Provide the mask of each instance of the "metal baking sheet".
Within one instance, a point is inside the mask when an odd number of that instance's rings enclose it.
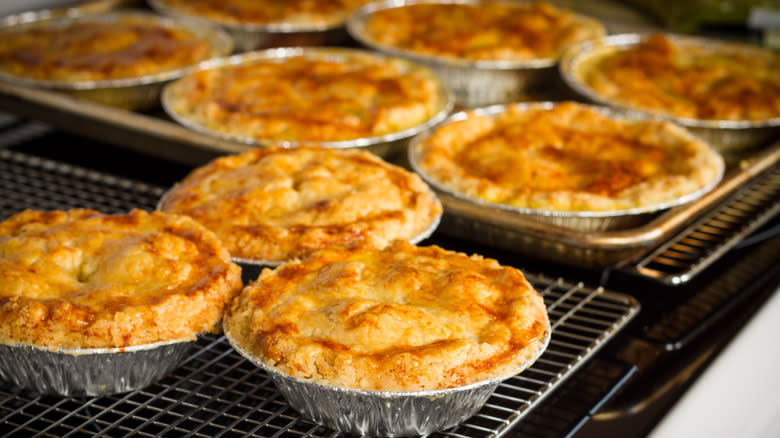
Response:
[[[443,233],[526,254],[538,259],[591,268],[620,267],[647,253],[724,200],[752,178],[780,162],[780,139],[762,148],[746,152],[739,160],[732,159],[721,183],[712,191],[691,203],[671,209],[633,228],[617,231],[591,232],[580,231],[538,222],[505,212],[482,209],[470,203],[443,194],[439,197],[448,207],[449,213],[445,214],[438,229]],[[219,155],[242,152],[250,146],[194,131],[177,124],[163,114],[131,112],[67,96],[63,94],[0,82],[0,107],[19,115],[50,124],[57,128],[173,161],[190,165],[200,165]]]
[[[44,396],[20,389],[10,382],[0,381],[0,429],[5,437],[52,436],[146,436],[209,437],[214,436],[291,437],[336,437],[335,431],[303,419],[284,399],[265,372],[238,354],[223,336],[209,334],[200,338],[180,366],[155,383],[132,392],[94,397]],[[587,287],[573,279],[549,277],[536,273],[526,273],[527,278],[544,299],[551,321],[551,340],[543,355],[524,372],[501,383],[482,408],[472,417],[458,425],[430,436],[457,438],[499,438],[521,422],[539,404],[560,388],[641,310],[634,297],[598,288]],[[8,203],[0,203],[0,218],[26,208],[70,208],[77,206],[112,211],[123,211],[133,207],[153,209],[164,188],[2,148],[0,143],[0,199],[10,198]]]
[[[673,208],[650,219],[645,223],[625,230],[605,231],[584,231],[557,226],[514,214],[510,211],[483,208],[462,198],[439,193],[439,197],[445,207],[445,213],[438,229],[443,233],[520,253],[543,260],[589,268],[620,267],[628,264],[674,236],[684,228],[721,203],[759,174],[777,165],[780,160],[780,140],[733,165],[716,188],[693,202]]]

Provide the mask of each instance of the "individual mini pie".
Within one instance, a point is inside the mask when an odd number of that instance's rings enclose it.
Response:
[[[453,388],[488,379],[511,377],[530,364],[546,346],[551,329],[543,300],[518,269],[500,265],[496,260],[449,251],[435,246],[419,247],[403,241],[396,241],[383,250],[366,247],[350,250],[330,249],[315,253],[308,258],[263,271],[257,280],[245,287],[227,312],[223,327],[230,341],[267,365],[293,377],[341,387],[386,391],[414,391]]]
[[[205,18],[218,23],[228,25],[261,26],[276,25],[281,27],[285,25],[303,28],[318,28],[331,27],[341,24],[354,9],[368,2],[370,0],[335,0],[321,1],[299,0],[156,0],[168,9],[194,16]]]
[[[157,212],[149,213],[137,209],[125,214],[103,214],[93,210],[77,209],[65,211],[23,211],[0,223],[0,343],[11,345],[19,344],[53,348],[117,348],[194,338],[197,334],[217,329],[227,302],[241,289],[240,268],[231,262],[228,252],[215,235],[188,217]]]
[[[394,239],[419,239],[432,232],[441,213],[441,205],[430,189],[418,176],[365,151],[309,147],[291,148],[269,147],[250,150],[239,155],[221,157],[195,170],[165,194],[158,207],[164,211],[189,215],[218,235],[234,257],[258,261],[285,261],[328,246],[348,246],[367,242],[381,247]]]
[[[653,34],[632,45],[620,48],[605,47],[584,59],[578,67],[576,76],[604,100],[633,108],[680,118],[703,120],[758,121],[780,118],[780,53],[755,47],[704,40],[680,39],[662,34]]]
[[[478,110],[453,117],[415,145],[415,163],[425,177],[442,189],[481,201],[540,211],[610,212],[632,210],[650,211],[677,204],[693,195],[710,189],[721,179],[724,165],[722,157],[709,146],[680,127],[669,122],[651,119],[633,119],[610,114],[587,105],[570,102],[555,104],[520,104],[508,105],[492,114]]]
[[[191,28],[152,14],[139,13],[119,13],[35,22],[0,29],[0,72],[11,77],[39,81],[53,81],[71,83],[118,80],[144,78],[176,71],[190,67],[215,55],[217,51],[202,33],[197,33]]]
[[[168,86],[163,97],[164,107],[172,116],[186,125],[250,143],[287,141],[297,143],[354,141],[401,133],[427,122],[445,108],[446,96],[438,79],[428,70],[401,60],[352,49],[310,48],[306,49],[275,49],[236,56],[214,66],[188,75]]]
[[[544,59],[557,59],[570,45],[605,34],[604,29],[598,22],[546,2],[480,1],[424,1],[403,3],[398,5],[388,3],[388,7],[370,13],[367,17],[361,34],[368,40],[378,45],[406,51],[419,55],[474,61],[522,61]]]

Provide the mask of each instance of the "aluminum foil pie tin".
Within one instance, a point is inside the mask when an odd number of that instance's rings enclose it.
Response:
[[[461,108],[474,108],[488,105],[527,100],[527,96],[545,89],[551,78],[557,76],[557,58],[541,58],[525,60],[463,60],[425,55],[381,44],[372,39],[365,30],[365,25],[370,16],[378,11],[415,4],[431,3],[446,4],[470,4],[477,5],[491,2],[487,0],[386,0],[367,4],[360,8],[349,17],[346,24],[347,30],[351,37],[366,47],[395,56],[399,56],[427,66],[434,70],[454,93],[456,105]],[[590,27],[599,35],[605,34],[607,30],[597,21],[578,14],[582,23]]]
[[[295,147],[305,145],[318,145],[323,147],[344,149],[353,148],[366,150],[387,159],[405,150],[411,137],[439,123],[448,116],[454,105],[452,94],[447,87],[433,71],[421,65],[401,59],[387,56],[360,49],[332,47],[286,47],[245,53],[211,60],[201,64],[200,68],[206,70],[250,63],[260,60],[279,60],[299,56],[349,63],[356,56],[374,56],[380,58],[388,58],[400,63],[406,71],[419,71],[436,83],[440,106],[428,119],[417,125],[403,130],[375,136],[337,141],[277,141],[257,139],[247,136],[228,134],[212,129],[181,114],[175,110],[175,88],[178,82],[174,81],[166,86],[161,95],[163,109],[175,121],[195,131],[255,147],[273,145],[285,147]]]
[[[41,394],[68,396],[99,396],[127,392],[144,388],[170,373],[184,360],[194,343],[194,339],[187,339],[120,348],[66,348],[58,349],[19,344],[0,344],[0,379],[26,390]]]
[[[314,24],[277,22],[264,24],[258,23],[226,22],[214,20],[204,16],[190,14],[171,5],[164,0],[147,0],[148,4],[155,10],[170,16],[194,18],[206,21],[213,25],[218,25],[232,37],[237,52],[243,52],[278,47],[317,46],[339,45],[345,43],[349,38],[343,23]]]
[[[354,389],[322,384],[289,376],[266,364],[245,350],[232,339],[229,332],[225,330],[226,338],[237,351],[249,361],[265,371],[291,406],[309,420],[346,434],[365,436],[410,436],[425,435],[454,426],[476,414],[487,401],[499,384],[511,376],[485,380],[459,387],[436,390],[416,391],[378,391]],[[538,353],[519,368],[517,374],[530,366],[543,353],[549,342],[551,332],[549,327],[543,346]]]
[[[763,120],[709,120],[678,117],[633,107],[602,96],[584,82],[582,77],[586,66],[596,58],[618,50],[623,50],[637,46],[650,37],[650,34],[618,34],[588,41],[572,47],[564,53],[559,64],[560,74],[565,84],[576,93],[594,103],[644,115],[668,120],[685,127],[691,132],[710,144],[723,154],[736,153],[767,144],[780,136],[780,117]],[[674,42],[684,46],[705,48],[724,53],[738,53],[745,56],[766,56],[767,49],[691,36],[665,35]]]
[[[644,224],[660,213],[673,207],[688,203],[704,195],[719,184],[725,171],[725,164],[723,160],[718,161],[717,177],[698,190],[665,202],[639,207],[617,210],[595,211],[570,211],[527,208],[491,202],[464,194],[445,186],[425,173],[419,166],[421,150],[420,143],[433,131],[427,131],[416,136],[411,140],[408,151],[408,158],[411,168],[423,178],[438,194],[446,213],[454,211],[464,211],[463,205],[471,212],[468,219],[490,223],[493,216],[516,216],[565,228],[586,232],[597,232],[629,229]],[[608,107],[593,106],[593,108],[610,117],[628,120],[649,119],[646,115],[625,112]],[[495,116],[506,111],[509,105],[494,105],[470,110],[475,114],[488,117]],[[519,108],[551,108],[557,102],[527,102],[510,104]],[[450,116],[443,124],[449,123],[467,118],[469,113],[463,111]],[[676,127],[681,135],[690,135],[684,128]]]
[[[11,75],[0,71],[0,79],[16,85],[55,90],[75,97],[129,110],[144,110],[159,106],[160,93],[166,83],[183,75],[198,65],[192,65],[173,70],[142,76],[117,79],[72,81],[50,80],[41,80]],[[138,17],[172,27],[187,29],[198,37],[203,38],[211,47],[211,57],[219,57],[232,53],[233,42],[229,35],[217,28],[198,21],[168,18],[142,11],[126,10],[95,15],[80,15],[58,18],[46,21],[55,25],[66,26],[78,20],[97,20],[109,23],[116,22],[124,17]],[[34,26],[39,22],[47,18],[43,10],[37,18],[34,11],[25,15],[26,20],[20,24],[0,25],[0,29],[11,26]]]

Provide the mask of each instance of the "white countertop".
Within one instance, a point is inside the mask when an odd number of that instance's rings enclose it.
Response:
[[[780,437],[780,356],[780,288],[774,294],[704,372],[651,433],[650,438],[702,437],[713,438],[725,437],[758,438]]]

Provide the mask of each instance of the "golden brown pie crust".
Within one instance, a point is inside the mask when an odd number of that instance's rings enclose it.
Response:
[[[70,82],[111,80],[143,77],[176,70],[194,65],[211,57],[212,49],[210,43],[181,26],[166,24],[152,15],[138,13],[91,18],[80,17],[64,23],[46,21],[6,28],[0,31],[0,71],[19,78]]]
[[[564,102],[550,106],[544,104],[510,105],[494,117],[471,112],[463,119],[441,125],[418,145],[418,166],[423,173],[449,190],[485,201],[522,208],[563,211],[615,211],[651,207],[669,202],[711,186],[720,179],[724,161],[712,148],[680,127],[660,120],[634,120],[606,115],[589,106],[572,102]]]
[[[226,304],[241,287],[240,268],[231,262],[227,251],[214,234],[187,217],[157,212],[149,213],[136,209],[126,214],[103,214],[93,210],[77,209],[66,211],[26,211],[15,214],[0,224],[0,344],[24,344],[57,348],[114,348],[193,338],[198,334],[214,329],[221,319]]]
[[[165,94],[166,107],[174,116],[188,124],[211,132],[246,141],[337,142],[385,136],[414,128],[426,122],[439,112],[444,105],[442,93],[437,78],[428,70],[399,59],[389,58],[363,51],[346,49],[307,49],[305,53],[276,57],[276,52],[261,52],[244,56],[235,63],[228,63],[189,74],[168,87]]]
[[[468,3],[448,2],[414,3],[373,12],[366,20],[364,31],[367,38],[380,45],[409,51],[421,55],[470,60],[495,60],[524,61],[536,59],[557,59],[566,48],[576,43],[604,35],[603,27],[597,21],[575,14],[569,10],[544,2],[477,1]]]
[[[266,364],[294,377],[342,387],[391,391],[412,391],[451,388],[493,378],[507,378],[517,373],[545,347],[550,328],[544,301],[519,270],[501,265],[495,260],[448,251],[435,246],[419,247],[403,241],[396,241],[386,249],[324,250],[306,259],[263,271],[258,279],[245,287],[226,314],[225,331],[240,347]]]
[[[383,247],[392,239],[413,239],[435,225],[442,210],[438,199],[418,176],[365,151],[309,147],[291,148],[268,147],[250,150],[239,155],[221,157],[195,170],[169,191],[159,205],[161,210],[189,215],[218,235],[234,257],[260,261],[285,261],[331,245],[348,246],[358,243],[369,243]]]
[[[160,3],[175,11],[205,18],[219,23],[234,25],[248,25],[293,24],[298,25],[302,28],[307,27],[316,28],[341,24],[354,9],[366,3],[371,0],[335,0],[321,1],[299,0],[161,0]]]
[[[635,108],[683,118],[705,120],[767,120],[780,117],[780,54],[767,50],[719,44],[692,44],[655,33],[635,46],[597,55],[580,66],[578,73],[582,81],[605,99]]]

